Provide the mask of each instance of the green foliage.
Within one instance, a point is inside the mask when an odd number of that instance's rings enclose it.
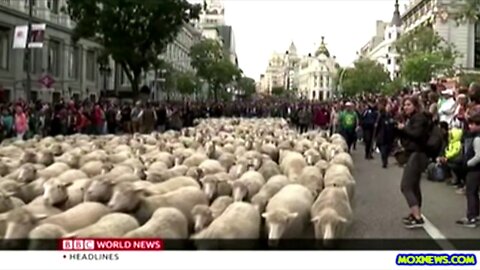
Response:
[[[471,83],[475,82],[476,83],[480,82],[480,74],[476,73],[463,73],[459,75],[459,79],[460,85],[465,87],[469,87]]]
[[[192,59],[192,65],[197,71],[197,75],[201,78],[205,79],[213,89],[216,102],[218,99],[219,95],[218,91],[221,90],[220,96],[225,98],[230,95],[226,95],[226,86],[231,83],[240,78],[241,74],[240,70],[224,56],[224,52],[222,46],[216,41],[211,39],[207,39],[191,47],[190,55]]]
[[[457,22],[459,24],[470,22],[477,22],[480,18],[480,1],[478,0],[456,0],[451,2],[451,9],[455,11],[454,13],[453,11],[454,17],[454,18]]]
[[[400,56],[400,68],[402,76],[409,82],[418,82],[420,83],[430,81],[433,76],[439,72],[443,72],[447,74],[452,73],[455,60],[459,55],[453,44],[447,42],[441,37],[431,27],[419,27],[419,28],[402,36],[396,43],[396,49]]]
[[[256,89],[255,80],[251,78],[247,77],[243,77],[238,80],[238,87],[243,90],[245,96],[247,97],[251,97],[256,91]]]
[[[404,86],[404,83],[402,78],[396,78],[392,81],[385,83],[382,88],[382,93],[387,96],[389,96],[401,91]]]
[[[358,59],[354,64],[354,68],[348,68],[344,71],[339,83],[342,89],[342,94],[346,96],[354,96],[358,94],[367,93],[374,93],[380,90],[382,86],[390,81],[389,75],[382,65],[374,61],[367,59]]]
[[[196,92],[195,91],[197,88],[198,82],[194,74],[189,73],[185,72],[182,72],[177,74],[176,79],[176,87],[179,93],[183,95],[191,95]]]
[[[287,91],[282,87],[273,87],[271,91],[272,95],[277,96],[283,96]]]
[[[168,0],[156,1],[134,0],[67,0],[68,7],[66,11],[76,23],[73,40],[77,41],[81,38],[92,39],[103,45],[107,54],[111,56],[121,66],[130,82],[135,95],[137,95],[142,72],[148,71],[169,43],[173,41],[183,25],[192,19],[197,18],[201,9],[200,5],[192,5],[186,0]]]

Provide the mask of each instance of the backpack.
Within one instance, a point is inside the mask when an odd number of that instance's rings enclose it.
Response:
[[[430,115],[427,115],[427,116],[429,120],[428,137],[426,143],[426,151],[427,155],[431,158],[436,158],[441,154],[443,143],[443,137],[441,128],[433,122],[433,120]]]

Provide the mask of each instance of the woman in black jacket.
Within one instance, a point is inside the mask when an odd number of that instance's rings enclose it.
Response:
[[[387,168],[388,164],[388,158],[393,149],[395,138],[395,130],[396,122],[392,115],[388,106],[385,101],[379,104],[379,114],[375,126],[376,145],[380,151],[382,163],[382,168]]]
[[[409,97],[404,100],[403,104],[404,112],[406,116],[406,123],[398,123],[397,127],[403,148],[409,158],[404,168],[401,183],[401,190],[412,212],[406,217],[402,219],[407,228],[413,228],[422,227],[424,223],[421,213],[422,198],[420,186],[420,182],[422,174],[428,165],[429,160],[425,146],[427,144],[429,133],[432,122],[423,110],[419,101],[416,97]]]

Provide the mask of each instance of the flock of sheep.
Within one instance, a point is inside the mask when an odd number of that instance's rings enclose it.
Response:
[[[278,118],[252,119],[221,118],[200,120],[196,126],[181,131],[149,134],[92,136],[82,134],[41,138],[3,143],[0,147],[0,235],[5,239],[29,239],[31,249],[35,239],[56,239],[65,237],[92,238],[138,238],[191,239],[198,247],[201,239],[268,239],[268,244],[275,245],[281,239],[302,239],[311,238],[327,240],[341,238],[352,219],[351,201],[354,195],[355,183],[353,175],[354,164],[343,138],[337,134],[330,136],[324,131],[312,131],[302,134],[290,129],[286,121]]]

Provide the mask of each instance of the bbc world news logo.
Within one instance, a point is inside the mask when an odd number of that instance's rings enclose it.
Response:
[[[62,239],[59,244],[59,249],[65,251],[96,251],[94,250],[113,251],[111,250],[120,251],[134,250],[138,251],[145,250],[143,251],[154,250],[163,250],[164,246],[163,241],[159,239],[106,239],[103,238],[99,239]]]

